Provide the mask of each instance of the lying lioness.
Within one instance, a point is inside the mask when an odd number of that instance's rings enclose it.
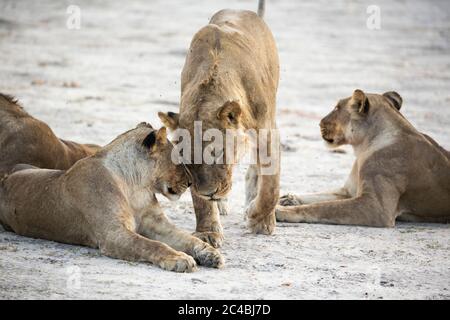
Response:
[[[157,132],[149,125],[141,123],[138,127],[121,135],[94,155],[79,161],[67,171],[27,168],[22,165],[0,182],[0,222],[6,229],[25,236],[99,248],[102,253],[110,257],[128,260],[149,262],[168,270],[183,272],[193,271],[197,265],[193,258],[201,264],[213,267],[220,267],[224,260],[218,251],[199,239],[178,229],[166,218],[155,197],[155,193],[161,193],[171,200],[177,199],[189,187],[189,178],[183,166],[173,164],[171,160],[172,145],[166,138],[166,131],[164,127]]]
[[[450,219],[450,153],[442,148],[430,137],[417,131],[399,112],[403,99],[395,92],[387,92],[382,95],[374,94],[365,94],[360,90],[356,90],[352,97],[341,100],[330,114],[320,122],[322,138],[332,147],[348,144],[353,146],[357,158],[350,175],[344,187],[334,192],[301,196],[286,195],[280,199],[281,206],[277,206],[276,215],[278,221],[360,225],[378,227],[394,227],[396,218],[403,221],[424,222],[437,222],[448,223]]]
[[[51,129],[43,122],[34,118],[24,111],[15,98],[0,93],[0,177],[5,173],[10,171],[15,165],[20,163],[32,165],[40,168],[55,169],[60,169],[64,170],[69,168],[77,161],[83,158],[91,155],[101,147],[90,144],[79,144],[57,138]]]

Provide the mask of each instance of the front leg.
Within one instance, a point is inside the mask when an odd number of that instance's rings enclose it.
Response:
[[[193,235],[206,242],[213,246],[213,247],[218,248],[222,246],[224,238],[223,234],[223,230],[220,221],[219,212],[217,202],[213,201],[206,200],[198,196],[191,190],[194,208],[196,216],[196,231]]]
[[[398,202],[400,197],[403,184],[402,180],[398,177],[385,177],[380,174],[372,178],[362,180],[359,185],[360,189],[357,196],[349,199],[331,201],[306,205],[294,206],[278,206],[276,210],[277,221],[284,222],[295,222],[318,223],[346,225],[356,225],[376,227],[394,227],[396,218]]]
[[[275,214],[275,208],[278,201],[279,193],[279,175],[278,173],[274,175],[261,175],[257,178],[260,182],[258,185],[258,193],[255,199],[251,201],[247,208],[246,213],[248,220],[248,226],[251,232],[257,234],[263,234],[268,235],[272,234],[275,228],[276,221]]]
[[[275,126],[267,131],[262,129],[258,131],[257,164],[250,167],[246,178],[247,190],[247,201],[250,201],[246,210],[246,215],[248,219],[248,227],[252,233],[269,235],[273,233],[276,223],[275,212],[275,208],[279,198],[280,156],[280,151],[279,134]],[[251,186],[257,184],[257,194],[251,193]],[[257,179],[253,179],[256,170],[257,175]],[[251,200],[252,196],[255,199]]]
[[[280,196],[279,205],[284,206],[293,206],[310,204],[324,202],[329,201],[340,200],[350,198],[349,194],[345,188],[342,188],[337,190],[329,192],[308,194],[302,195],[287,194],[281,197]]]
[[[110,175],[101,168],[95,167],[94,171],[81,171],[79,175],[69,176],[64,190],[67,194],[67,200],[68,205],[79,210],[82,214],[83,219],[89,227],[90,241],[98,246],[101,253],[110,257],[124,260],[148,262],[167,270],[179,272],[191,272],[196,270],[196,263],[194,259],[183,252],[177,251],[163,243],[146,238],[136,232],[134,211],[129,205],[128,199]],[[94,184],[85,184],[95,173],[102,178],[102,190],[107,192],[98,192],[98,186]],[[83,176],[88,174],[89,178]],[[78,179],[69,180],[75,177]]]
[[[98,242],[101,253],[109,257],[131,261],[149,262],[158,266],[166,270],[180,272],[191,272],[196,270],[196,263],[192,257],[182,252],[173,249],[161,242],[150,240],[128,229],[124,226],[120,225],[119,227],[108,228],[102,233]]]
[[[344,187],[328,192],[310,194],[302,195],[298,195],[288,194],[281,197],[279,201],[279,205],[284,206],[294,206],[318,203],[329,201],[348,199],[356,195],[356,191],[358,176],[358,166],[356,160],[352,168],[351,172],[344,186]]]
[[[276,217],[278,222],[294,222],[317,223],[345,225],[355,225],[377,227],[392,227],[395,225],[396,211],[399,195],[395,193],[391,194],[387,197],[381,199],[372,193],[365,193],[355,198],[296,206],[278,206],[276,210]]]
[[[215,249],[207,243],[178,228],[173,224],[169,220],[158,206],[154,209],[146,213],[143,217],[140,225],[138,229],[140,234],[144,235],[145,237],[165,243],[176,250],[184,252],[191,256],[193,256],[198,263],[209,267],[220,268],[224,265],[224,260],[221,254]]]

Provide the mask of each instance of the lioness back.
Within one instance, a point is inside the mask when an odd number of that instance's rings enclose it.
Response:
[[[229,55],[235,58],[236,68],[241,74],[243,78],[243,86],[248,80],[253,87],[255,84],[264,85],[259,88],[248,87],[247,89],[252,90],[259,89],[263,91],[254,93],[256,94],[261,93],[263,97],[270,93],[270,99],[276,99],[276,93],[278,85],[279,75],[279,64],[276,43],[270,30],[262,18],[259,17],[255,12],[243,10],[239,11],[226,9],[218,12],[212,17],[210,23],[219,26],[221,33],[221,41],[224,43],[222,47],[227,48],[227,41],[230,41],[235,46],[230,46]],[[274,102],[270,101],[269,106]],[[259,82],[263,79],[262,83]]]
[[[7,173],[18,163],[29,164],[40,168],[57,169],[67,169],[78,160],[94,153],[99,147],[95,145],[83,145],[68,141],[58,139],[48,125],[28,114],[18,103],[14,98],[0,93],[0,150],[2,151],[0,155],[0,175]]]
[[[182,91],[182,101],[185,92],[197,87],[204,80],[210,78],[218,78],[223,86],[233,87],[238,86],[249,94],[245,99],[249,99],[247,106],[254,109],[251,113],[255,116],[255,120],[271,118],[275,117],[275,103],[279,77],[279,61],[275,41],[270,30],[264,21],[255,13],[251,11],[225,9],[214,14],[209,24],[198,31],[192,40],[183,70],[181,87]],[[185,105],[181,102],[181,113]]]

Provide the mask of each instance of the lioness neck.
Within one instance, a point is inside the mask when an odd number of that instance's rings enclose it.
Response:
[[[393,144],[398,140],[400,135],[404,130],[404,123],[394,115],[394,117],[389,111],[383,110],[378,110],[372,115],[370,120],[359,128],[351,128],[350,130],[355,131],[354,136],[358,137],[351,142],[356,157],[359,157],[364,154],[371,154],[379,150],[387,147]]]
[[[103,152],[98,153],[98,157],[101,157],[103,165],[111,172],[126,182],[129,187],[145,188],[146,184],[149,180],[151,173],[152,164],[147,161],[139,154],[133,141],[124,141],[120,143],[109,145],[102,150]]]

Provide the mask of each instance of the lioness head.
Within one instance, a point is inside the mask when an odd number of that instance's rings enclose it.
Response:
[[[362,90],[356,89],[351,97],[340,100],[330,113],[320,121],[320,128],[322,137],[330,147],[336,147],[346,144],[357,145],[363,140],[371,128],[377,124],[373,120],[375,115],[378,111],[383,110],[390,112],[398,112],[402,104],[402,99],[398,93],[394,92],[387,92],[382,95],[376,94],[365,94]]]
[[[189,156],[190,160],[187,166],[192,175],[193,185],[193,191],[202,198],[209,200],[218,200],[226,196],[231,189],[232,181],[232,173],[235,162],[231,163],[226,162],[228,149],[225,144],[232,141],[227,141],[226,129],[231,129],[238,134],[242,127],[241,112],[241,108],[238,102],[232,101],[228,101],[224,103],[214,103],[206,100],[205,104],[209,104],[204,108],[199,108],[197,112],[184,112],[180,114],[170,112],[166,113],[159,112],[159,116],[164,125],[168,126],[171,130],[182,129],[188,131],[191,138],[191,151]],[[206,132],[221,135],[222,143],[223,148],[213,150],[209,149],[211,142],[216,142],[216,137],[211,137],[207,138]],[[199,127],[195,128],[194,122],[201,123],[201,134],[203,138],[210,141],[194,141],[196,135],[194,130],[199,130]],[[195,158],[195,145],[202,144],[202,158],[200,164]],[[212,155],[213,163],[206,163],[204,156],[207,152]],[[236,153],[236,148],[231,150]],[[233,157],[237,157],[234,153]]]
[[[172,161],[171,157],[173,146],[167,138],[165,126],[156,131],[148,123],[141,123],[136,128],[125,133],[118,137],[115,142],[111,143],[111,147],[107,147],[109,163],[120,169],[129,181],[142,185],[153,192],[162,194],[171,200],[177,200],[181,195],[190,185],[190,179],[187,171],[183,164],[176,164]]]

